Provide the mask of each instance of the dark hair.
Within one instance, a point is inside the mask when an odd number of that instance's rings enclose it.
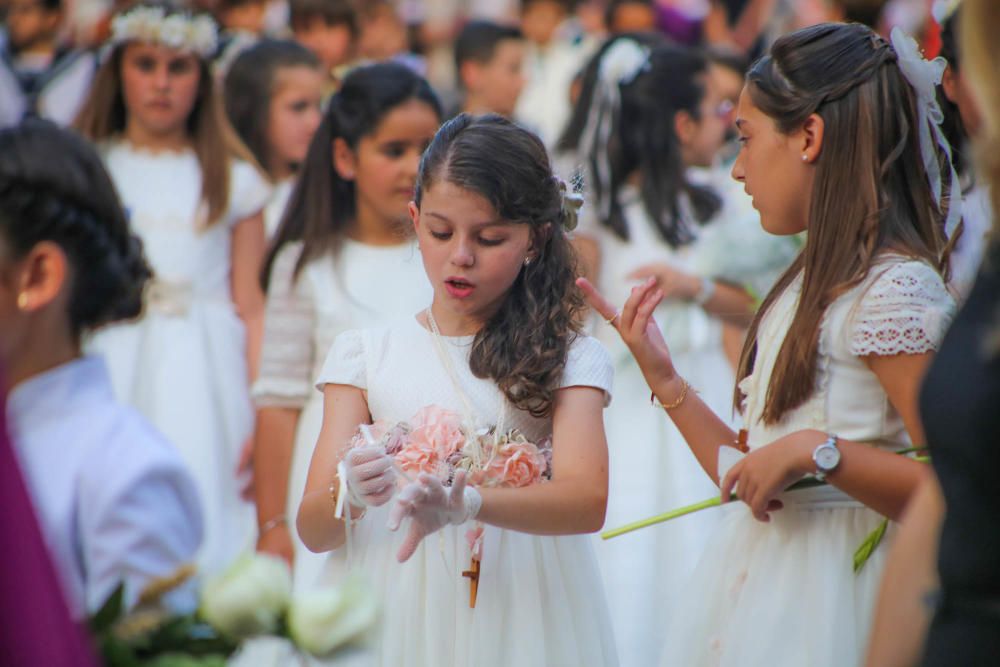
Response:
[[[95,149],[82,138],[47,121],[28,118],[16,127],[0,130],[0,232],[16,257],[21,257],[40,242],[51,241],[62,248],[72,268],[69,318],[75,336],[83,330],[139,315],[142,308],[142,291],[151,271],[143,255],[141,241],[131,233],[113,185]]]
[[[523,36],[520,30],[514,26],[503,25],[488,21],[472,21],[464,26],[457,37],[454,44],[454,54],[456,71],[461,82],[460,70],[463,64],[470,61],[482,64],[490,62],[494,57],[498,44],[505,40],[522,40]]]
[[[964,125],[958,105],[948,99],[943,90],[943,85],[939,84],[937,88],[937,99],[943,113],[941,128],[951,147],[954,165],[958,173],[963,176],[971,163],[970,156],[966,155],[967,145],[969,139],[967,130]],[[941,37],[942,45],[939,55],[947,61],[953,73],[959,75],[961,70],[958,27],[961,5],[942,22],[941,29]]]
[[[312,140],[296,184],[262,269],[261,283],[266,291],[273,263],[284,244],[300,240],[304,242],[302,252],[296,264],[295,275],[311,260],[338,248],[344,234],[353,221],[356,213],[354,183],[341,178],[332,164],[332,146],[336,138],[342,138],[352,149],[356,149],[361,139],[375,132],[384,117],[392,110],[410,100],[418,100],[427,104],[440,119],[442,112],[439,101],[429,84],[406,66],[396,63],[380,63],[356,68],[345,78],[339,91],[331,98],[323,119]]]
[[[746,75],[749,65],[747,58],[739,53],[725,48],[717,47],[709,47],[703,51],[710,64],[717,65],[738,74],[742,77]]]
[[[810,115],[817,113],[824,123],[823,146],[818,158],[807,223],[808,235],[802,252],[766,297],[747,334],[737,377],[744,378],[754,369],[759,324],[777,298],[801,272],[802,287],[796,311],[777,358],[768,386],[763,419],[766,424],[777,423],[786,413],[803,404],[815,391],[820,324],[827,307],[840,295],[864,281],[881,254],[889,250],[926,261],[947,273],[947,250],[943,229],[944,212],[935,204],[920,151],[918,116],[914,92],[897,65],[897,55],[889,43],[864,25],[827,23],[796,31],[777,40],[766,55],[753,65],[747,77],[747,90],[755,106],[774,121],[780,133],[789,133],[800,129]],[[743,401],[738,386],[733,394],[737,409]],[[946,175],[950,170],[943,163],[941,171]]]
[[[684,111],[697,121],[704,96],[708,61],[699,51],[666,44],[657,38],[624,35],[608,41],[587,67],[582,93],[573,112],[570,123],[558,146],[560,151],[577,151],[580,147],[592,113],[611,113],[611,134],[606,142],[594,140],[589,154],[579,156],[585,164],[589,189],[599,210],[608,210],[599,222],[609,228],[620,238],[626,240],[631,236],[618,192],[633,174],[638,173],[641,179],[640,192],[644,207],[662,238],[674,248],[693,240],[693,235],[681,211],[682,194],[688,197],[696,223],[706,223],[721,208],[721,200],[710,188],[689,182],[674,124],[676,114]],[[594,109],[595,105],[606,106],[606,100],[599,98],[598,80],[604,55],[623,40],[632,40],[651,47],[648,64],[633,80],[619,85],[620,109]],[[606,160],[609,172],[606,180],[595,176],[603,171],[597,166]]]
[[[270,100],[273,94],[277,74],[282,68],[303,67],[320,68],[319,59],[309,50],[295,41],[287,40],[264,39],[242,52],[233,63],[225,77],[224,88],[224,102],[227,115],[234,129],[262,167],[269,171],[272,167],[272,153],[267,138],[269,123]]]
[[[837,0],[837,4],[840,6],[844,13],[844,21],[849,23],[853,22],[863,24],[868,27],[873,29],[877,29],[881,20],[881,17],[888,0]]]
[[[538,257],[523,268],[495,314],[475,336],[470,354],[470,368],[475,376],[494,380],[511,404],[537,417],[550,415],[571,344],[579,333],[579,316],[583,307],[582,297],[573,283],[577,275],[575,254],[563,226],[568,213],[563,204],[562,183],[553,174],[544,145],[536,136],[499,115],[474,116],[463,113],[443,125],[421,159],[415,199],[418,208],[425,193],[441,180],[479,194],[490,202],[502,220],[529,225]]]
[[[289,25],[293,31],[306,29],[313,20],[319,18],[328,26],[342,25],[347,27],[352,36],[356,37],[359,30],[357,16],[354,6],[350,0],[289,0]]]

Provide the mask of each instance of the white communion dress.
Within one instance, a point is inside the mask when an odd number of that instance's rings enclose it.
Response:
[[[461,576],[471,561],[465,533],[473,525],[449,526],[426,538],[410,560],[400,565],[395,556],[407,530],[405,525],[395,534],[386,528],[389,504],[369,511],[350,531],[353,566],[373,580],[382,598],[381,635],[372,657],[377,666],[415,665],[500,667],[605,666],[618,664],[613,637],[590,535],[540,536],[486,525],[476,608],[469,608],[469,580]],[[443,346],[457,377],[454,384],[435,346],[433,335],[412,318],[388,328],[346,332],[338,337],[318,379],[320,388],[329,383],[350,385],[366,390],[372,418],[393,423],[410,420],[419,409],[432,405],[461,413],[464,407],[455,385],[461,387],[481,427],[495,425],[502,410],[502,394],[492,381],[474,377],[467,365],[473,337],[443,337]],[[604,348],[593,338],[581,337],[571,347],[560,386],[588,386],[602,390],[610,401],[612,368]],[[539,419],[519,410],[508,409],[505,423],[536,443],[551,435],[552,419]]]

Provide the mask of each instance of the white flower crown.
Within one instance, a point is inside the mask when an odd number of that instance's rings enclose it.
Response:
[[[155,43],[174,49],[192,52],[203,58],[211,57],[217,50],[217,32],[215,22],[208,15],[173,14],[168,16],[162,7],[145,7],[141,6],[115,16],[112,22],[109,43],[114,46],[133,41]]]

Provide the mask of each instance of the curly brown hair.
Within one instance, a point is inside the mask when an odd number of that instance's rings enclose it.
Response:
[[[578,273],[576,256],[565,231],[566,218],[575,213],[564,205],[563,184],[553,173],[544,145],[536,136],[499,115],[472,116],[464,113],[442,125],[421,160],[414,202],[419,208],[423,194],[440,179],[476,193],[488,200],[502,219],[530,226],[538,258],[523,267],[498,310],[475,336],[470,355],[470,368],[476,377],[493,379],[513,406],[538,417],[551,415],[557,389],[563,373],[570,347],[580,333],[580,316],[585,304],[574,283]]]

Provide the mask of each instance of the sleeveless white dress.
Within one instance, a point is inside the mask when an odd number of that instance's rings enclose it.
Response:
[[[236,469],[240,448],[252,432],[253,420],[245,347],[245,330],[232,302],[230,286],[232,228],[237,222],[260,211],[268,200],[270,188],[250,165],[235,161],[230,171],[230,206],[222,220],[203,230],[197,224],[202,182],[200,166],[193,151],[153,153],[135,148],[122,140],[102,146],[106,165],[155,274],[142,316],[134,322],[114,325],[98,331],[88,343],[89,350],[104,355],[118,399],[135,407],[177,447],[196,481],[204,518],[204,540],[197,561],[203,575],[221,570],[239,553],[252,547],[254,522],[252,506],[240,499]]]
[[[464,533],[473,525],[447,527],[425,539],[409,562],[398,564],[395,555],[405,535],[405,528],[393,534],[386,527],[389,504],[371,509],[352,530],[353,566],[372,579],[382,598],[381,635],[371,657],[377,666],[417,665],[497,667],[612,666],[617,664],[614,642],[590,535],[538,536],[486,525],[477,607],[469,609],[469,581],[460,574],[469,567],[470,554]],[[389,328],[346,332],[337,338],[317,382],[321,388],[328,383],[352,385],[366,390],[372,418],[393,423],[410,419],[419,409],[433,404],[460,413],[464,407],[437,352],[432,334],[410,318]],[[495,424],[501,409],[501,394],[493,382],[474,377],[467,365],[472,336],[443,338],[461,386],[481,427]],[[612,368],[604,348],[592,338],[582,336],[571,348],[561,386],[599,387],[610,398]],[[539,442],[551,433],[551,419],[536,419],[523,411],[507,410],[506,427],[520,429],[530,441]]]
[[[847,667],[863,661],[874,603],[888,545],[880,545],[860,572],[853,572],[853,555],[884,518],[830,485],[783,494],[784,509],[772,512],[770,524],[756,521],[742,502],[714,510],[722,519],[686,587],[665,636],[663,666],[728,667],[766,665],[770,667]],[[887,254],[862,283],[839,297],[827,310],[821,324],[815,393],[802,405],[789,413],[778,424],[766,425],[760,420],[771,372],[794,313],[801,289],[801,275],[779,297],[761,323],[755,369],[740,385],[746,396],[744,415],[751,450],[799,430],[816,429],[859,442],[885,441],[887,450],[898,450],[909,446],[904,426],[874,373],[865,364],[862,357],[925,353],[936,349],[953,314],[954,303],[937,271],[923,262]]]

